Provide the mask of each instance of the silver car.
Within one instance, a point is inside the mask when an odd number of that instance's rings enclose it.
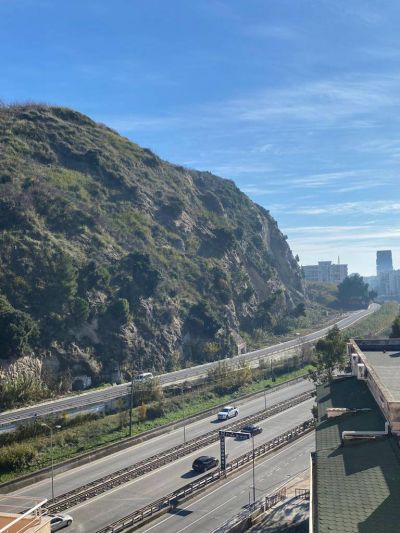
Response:
[[[48,515],[51,519],[50,523],[51,531],[52,532],[58,531],[59,530],[65,527],[70,526],[73,520],[72,516],[71,516],[67,514],[59,514],[55,515]]]

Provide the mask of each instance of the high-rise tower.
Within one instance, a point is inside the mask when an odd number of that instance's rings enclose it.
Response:
[[[392,251],[390,250],[379,250],[381,251],[377,251],[376,258],[376,267],[377,275],[384,273],[393,271],[392,255]]]

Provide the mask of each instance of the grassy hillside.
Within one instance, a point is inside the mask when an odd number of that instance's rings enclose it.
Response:
[[[50,386],[66,387],[74,375],[88,374],[99,381],[110,378],[115,368],[170,369],[186,364],[218,359],[236,351],[232,332],[252,332],[255,328],[273,331],[286,314],[296,315],[304,298],[300,269],[275,221],[266,210],[255,204],[231,182],[208,173],[191,170],[165,162],[149,150],[138,146],[110,129],[71,109],[34,105],[0,107],[0,326],[0,358],[4,368],[24,355],[34,353],[40,375]]]

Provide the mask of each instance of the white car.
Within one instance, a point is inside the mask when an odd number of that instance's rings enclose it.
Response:
[[[58,531],[59,530],[65,527],[70,526],[73,520],[72,516],[71,516],[67,514],[59,514],[55,515],[48,515],[51,519],[50,523],[51,531],[52,532]]]
[[[134,377],[134,381],[138,381],[142,382],[154,378],[154,375],[150,372],[144,372],[139,374]]]
[[[230,406],[226,406],[219,412],[218,413],[217,418],[218,416],[218,420],[226,420],[230,418],[236,417],[239,413],[239,411],[237,407]]]

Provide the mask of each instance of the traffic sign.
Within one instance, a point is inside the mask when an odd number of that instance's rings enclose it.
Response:
[[[220,467],[221,471],[225,471],[226,467],[226,458],[225,437],[238,437],[242,439],[248,439],[251,437],[250,433],[238,431],[239,432],[221,430],[219,431],[220,443]]]

